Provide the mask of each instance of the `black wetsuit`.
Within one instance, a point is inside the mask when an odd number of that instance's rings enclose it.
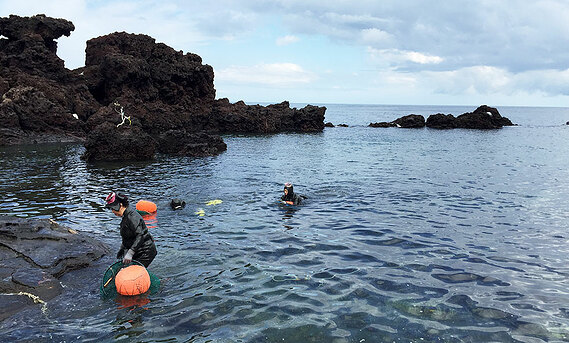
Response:
[[[134,251],[133,260],[140,262],[146,267],[148,267],[157,254],[157,252],[153,237],[149,233],[146,225],[141,215],[133,208],[129,206],[124,211],[120,225],[120,232],[122,239],[122,244],[116,258],[122,258],[125,252],[131,249]]]
[[[283,195],[281,198],[282,201],[289,201],[293,202],[294,205],[297,205],[301,204],[302,200],[302,196],[300,196],[292,191],[290,188],[287,195]]]

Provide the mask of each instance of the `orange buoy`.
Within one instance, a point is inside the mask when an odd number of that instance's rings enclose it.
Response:
[[[140,265],[132,265],[127,267],[120,270],[117,274],[115,278],[115,285],[118,293],[122,295],[138,295],[144,293],[149,290],[151,283],[149,274],[145,267]]]
[[[144,200],[140,200],[136,205],[136,207],[137,211],[143,215],[153,213],[157,211],[157,206],[154,202]]]

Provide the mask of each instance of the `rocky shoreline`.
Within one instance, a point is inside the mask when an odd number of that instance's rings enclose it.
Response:
[[[205,156],[218,154],[228,149],[219,134],[228,133],[320,132],[324,129],[325,107],[307,106],[301,109],[291,108],[288,102],[268,106],[248,105],[242,102],[231,104],[228,99],[215,99],[214,76],[213,67],[203,63],[199,55],[174,50],[146,35],[117,32],[87,41],[85,66],[75,70],[64,68],[64,62],[57,55],[57,39],[71,34],[75,27],[70,21],[38,15],[29,18],[12,15],[0,19],[0,44],[0,121],[0,145],[68,141],[84,142],[86,148],[85,159],[90,161],[99,160],[151,160],[156,152],[193,156]]]
[[[0,321],[30,306],[43,306],[63,292],[63,287],[59,280],[64,274],[73,273],[73,271],[91,266],[104,256],[109,254],[109,249],[106,245],[87,235],[61,225],[50,219],[32,219],[4,216],[0,216],[0,293]],[[90,291],[94,285],[84,285]]]

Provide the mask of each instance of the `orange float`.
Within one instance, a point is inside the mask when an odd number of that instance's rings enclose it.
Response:
[[[115,278],[115,285],[118,293],[122,295],[138,295],[146,292],[150,289],[151,282],[149,274],[145,267],[140,265],[131,265],[127,267],[122,269],[118,273]]]
[[[140,200],[136,205],[136,210],[142,215],[146,215],[157,212],[157,206],[154,202],[144,200]]]

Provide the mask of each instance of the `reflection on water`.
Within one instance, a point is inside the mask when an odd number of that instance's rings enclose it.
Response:
[[[569,154],[565,148],[569,132],[566,127],[540,127],[532,116],[530,125],[496,131],[371,129],[366,127],[330,128],[321,134],[227,137],[228,151],[219,156],[202,159],[161,156],[154,162],[123,164],[85,164],[80,158],[83,147],[75,145],[0,148],[1,170],[7,181],[0,184],[0,214],[53,218],[77,230],[95,235],[114,248],[120,246],[119,219],[104,209],[103,197],[111,190],[125,190],[133,204],[142,199],[157,203],[157,215],[145,218],[158,247],[158,255],[149,270],[161,278],[161,290],[143,299],[133,298],[104,301],[99,296],[100,277],[115,256],[106,256],[98,265],[61,278],[66,294],[48,303],[46,315],[34,307],[0,323],[2,340],[77,341],[133,340],[137,341],[240,342],[564,342],[569,341],[569,257],[566,204],[569,191]],[[279,205],[283,180],[291,180],[311,199],[300,207]],[[187,207],[174,211],[169,207],[172,198],[184,199]],[[521,125],[524,118],[502,113]],[[389,121],[399,116],[389,112]],[[85,292],[85,284],[94,286]]]

